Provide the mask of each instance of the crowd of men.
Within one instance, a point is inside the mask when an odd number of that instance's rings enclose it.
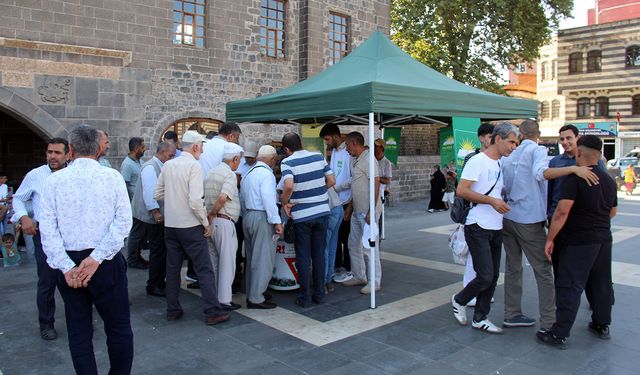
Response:
[[[299,134],[289,133],[282,138],[282,157],[274,147],[247,140],[240,146],[241,129],[234,123],[221,124],[218,134],[207,138],[193,130],[185,131],[179,143],[176,132],[167,131],[149,161],[141,160],[147,148],[142,137],[129,139],[129,152],[118,171],[112,168],[107,157],[110,145],[108,133],[88,125],[79,125],[70,132],[69,140],[54,137],[47,145],[46,164],[29,172],[14,195],[12,220],[21,225],[24,233],[33,236],[38,273],[37,300],[41,338],[47,340],[56,340],[54,292],[58,289],[64,301],[70,350],[76,373],[97,374],[92,342],[93,330],[92,312],[94,305],[104,322],[112,374],[130,374],[133,355],[133,335],[130,321],[127,268],[147,269],[146,294],[167,299],[166,319],[171,321],[180,319],[184,313],[179,300],[183,263],[188,260],[186,276],[191,282],[188,287],[201,289],[205,324],[212,325],[229,320],[231,311],[242,307],[231,299],[244,284],[247,309],[271,309],[276,307],[267,291],[275,266],[276,243],[288,224],[293,232],[300,289],[294,303],[303,308],[323,302],[337,280],[347,286],[360,286],[363,294],[380,289],[381,275],[379,255],[376,275],[368,275],[365,266],[368,253],[363,251],[361,238],[366,224],[374,225],[380,214],[380,199],[386,191],[381,187],[377,163],[372,175],[367,164],[369,152],[361,133],[353,132],[343,138],[337,125],[326,125],[320,134],[332,154],[329,165],[321,153],[304,150]],[[374,149],[386,186],[390,183],[391,167],[384,155],[384,141],[377,140]],[[375,179],[376,212],[369,213],[369,178]],[[280,184],[275,184],[278,162],[281,173]],[[30,201],[33,207],[32,216],[25,205]],[[148,260],[143,257],[142,249],[148,249]]]
[[[358,286],[364,295],[381,288],[380,256],[375,252],[376,274],[367,274],[368,253],[362,246],[363,234],[380,219],[382,201],[391,178],[391,165],[384,155],[384,140],[376,140],[373,151],[378,163],[369,171],[369,150],[361,133],[353,132],[343,137],[335,124],[324,125],[320,133],[331,154],[329,164],[321,153],[306,151],[298,134],[288,132],[282,139],[281,179],[277,185],[275,172],[280,157],[276,148],[247,139],[240,147],[241,130],[236,123],[224,123],[216,135],[208,139],[194,130],[185,131],[179,143],[176,132],[167,132],[149,161],[141,161],[146,148],[143,138],[131,138],[128,153],[118,173],[105,158],[109,149],[108,134],[88,125],[75,126],[67,140],[56,137],[47,143],[46,164],[29,172],[13,197],[13,222],[19,222],[24,233],[33,236],[38,275],[37,300],[41,338],[56,340],[54,294],[57,287],[64,301],[70,350],[77,373],[97,373],[92,343],[94,305],[104,321],[112,373],[130,373],[133,355],[133,344],[126,273],[127,267],[148,269],[147,294],[167,299],[166,320],[179,320],[184,314],[179,298],[183,264],[187,259],[190,286],[201,290],[205,323],[212,326],[229,320],[231,311],[242,307],[231,299],[244,283],[247,309],[272,309],[276,306],[267,290],[274,268],[276,244],[286,227],[293,233],[300,288],[294,303],[303,308],[322,303],[338,282],[345,286]],[[527,119],[518,128],[510,124],[482,125],[477,133],[483,147],[465,160],[456,194],[472,203],[464,229],[469,250],[464,289],[451,298],[455,318],[462,326],[467,324],[466,306],[475,306],[472,327],[483,331],[500,334],[503,330],[487,319],[499,274],[502,244],[506,249],[504,327],[530,327],[537,322],[522,313],[522,254],[530,261],[538,285],[540,326],[536,335],[540,342],[564,349],[584,289],[594,314],[589,329],[604,339],[608,338],[612,304],[610,219],[616,214],[616,188],[601,164],[602,142],[595,136],[578,137],[578,130],[570,125],[560,128],[560,142],[565,152],[547,163],[546,150],[536,143],[540,134],[537,122]],[[369,212],[369,180],[374,179],[375,212]],[[149,248],[148,262],[141,255],[144,248]],[[24,204],[32,201],[32,218]]]
[[[472,204],[465,221],[464,232],[469,251],[463,289],[451,299],[455,319],[462,325],[468,324],[466,306],[474,306],[472,327],[489,333],[502,333],[502,329],[487,319],[498,278],[503,244],[505,249],[504,316],[502,327],[533,327],[537,321],[523,314],[521,302],[522,294],[523,253],[532,267],[537,285],[540,322],[536,337],[541,343],[564,349],[578,310],[581,295],[584,290],[593,313],[588,329],[602,339],[608,339],[613,295],[611,276],[611,218],[616,215],[617,205],[616,185],[605,170],[601,154],[602,142],[598,137],[590,135],[579,137],[578,129],[570,124],[559,129],[560,143],[564,152],[548,162],[546,148],[538,145],[539,127],[534,120],[525,120],[519,127],[506,123],[495,126],[483,124],[477,132],[482,148],[465,160],[456,194]]]

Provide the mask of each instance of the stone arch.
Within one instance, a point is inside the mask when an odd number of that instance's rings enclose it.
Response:
[[[212,112],[197,110],[193,110],[189,111],[185,111],[175,114],[169,114],[165,116],[158,121],[156,125],[153,133],[152,142],[157,142],[157,141],[164,130],[170,125],[174,123],[179,120],[187,118],[208,118],[219,121],[223,122],[225,120],[219,120],[219,114]]]
[[[55,137],[60,137],[67,138],[68,132],[66,128],[55,118],[35,104],[14,92],[4,87],[0,87],[0,110],[4,111],[22,122],[38,135],[47,141]]]

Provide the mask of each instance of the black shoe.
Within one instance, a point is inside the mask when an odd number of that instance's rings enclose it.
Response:
[[[137,258],[138,262],[148,267],[149,264],[150,263],[141,256],[138,256]]]
[[[562,350],[566,350],[568,348],[567,343],[567,338],[559,338],[554,335],[549,331],[539,331],[536,333],[536,337],[539,343],[545,344]]]
[[[601,325],[590,322],[588,326],[589,330],[603,340],[608,340],[612,337],[610,335],[609,326],[607,325]]]
[[[179,311],[175,312],[167,313],[166,317],[168,321],[173,321],[181,319],[184,314],[184,312],[182,311]]]
[[[272,299],[272,294],[268,292],[264,292],[263,295],[264,299],[268,301]]]
[[[147,287],[146,290],[147,295],[159,297],[166,297],[166,294],[164,289],[157,287]]]
[[[187,288],[192,289],[200,289],[199,283],[197,281],[195,282],[194,282],[187,284]]]
[[[47,340],[55,340],[58,336],[57,332],[54,327],[50,327],[48,328],[44,328],[40,330],[40,334],[42,339]]]
[[[324,297],[312,297],[312,302],[319,305],[324,303]]]
[[[265,300],[264,302],[260,303],[253,303],[247,300],[247,308],[250,309],[272,309],[276,307],[277,306],[275,303],[269,302]]]
[[[294,302],[297,306],[304,308],[307,308],[311,306],[311,303],[307,303],[305,302],[300,298],[296,298]]]
[[[220,304],[222,308],[222,310],[229,311],[237,310],[237,309],[241,308],[241,305],[233,302],[228,303],[230,304]]]

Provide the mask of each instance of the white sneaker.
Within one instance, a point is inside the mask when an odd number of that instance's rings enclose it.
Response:
[[[353,273],[349,272],[345,272],[345,273],[335,275],[332,279],[336,282],[342,283],[349,280],[353,279],[354,276]]]
[[[185,276],[185,281],[188,282],[197,282],[197,279],[193,278],[189,276]]]
[[[472,327],[476,329],[490,333],[497,334],[502,334],[503,332],[502,328],[498,327],[486,318],[480,322],[472,321]]]
[[[452,304],[454,317],[458,322],[459,324],[464,325],[462,326],[467,325],[466,307],[462,305],[461,305],[455,301],[455,296],[454,294],[451,298],[451,302]]]

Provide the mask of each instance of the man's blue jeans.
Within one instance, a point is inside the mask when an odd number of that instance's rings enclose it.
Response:
[[[313,300],[317,302],[321,302],[324,296],[325,285],[324,280],[325,271],[324,254],[327,226],[329,215],[315,218],[294,224],[295,240],[296,266],[298,272],[300,288],[299,299],[305,304],[310,304]],[[313,281],[313,292],[311,288]]]
[[[342,205],[339,205],[331,209],[331,210],[328,222],[326,237],[325,256],[325,283],[330,283],[332,280],[332,276],[334,272],[337,245],[339,237],[339,232],[340,226],[343,220],[344,212]]]

